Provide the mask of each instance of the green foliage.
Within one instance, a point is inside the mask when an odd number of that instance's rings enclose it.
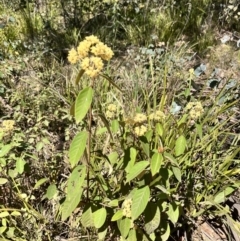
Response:
[[[239,52],[229,45],[212,46],[215,42],[214,26],[223,26],[230,29],[237,29],[236,21],[231,19],[238,14],[237,2],[230,1],[217,13],[219,5],[212,6],[212,1],[182,1],[177,4],[172,1],[96,1],[41,1],[39,6],[30,1],[18,6],[21,0],[3,4],[1,11],[5,25],[1,27],[3,39],[0,84],[0,112],[1,116],[0,147],[0,215],[1,219],[0,240],[53,240],[74,238],[92,240],[169,240],[170,236],[180,240],[178,234],[194,228],[194,223],[200,219],[217,220],[221,225],[232,218],[227,202],[239,188],[239,80]],[[114,62],[108,64],[103,73],[93,79],[86,77],[84,71],[64,63],[68,46],[77,44],[78,40],[95,33],[116,49]],[[210,64],[207,59],[199,63],[195,53],[185,41],[193,42],[200,52],[210,51]],[[14,128],[8,131],[4,125],[6,120],[14,120]],[[233,219],[233,226],[238,227],[239,222]],[[6,10],[10,4],[16,11]],[[126,44],[135,44],[124,51]]]

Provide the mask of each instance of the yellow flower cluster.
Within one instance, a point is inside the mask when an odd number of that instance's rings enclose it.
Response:
[[[142,136],[146,133],[147,129],[146,126],[142,125],[138,126],[134,128],[134,133],[138,136]]]
[[[13,130],[15,122],[14,120],[5,120],[2,122],[2,126],[1,130],[4,132],[11,132],[9,131]]]
[[[135,123],[143,123],[147,120],[147,116],[145,114],[137,113],[134,117],[134,119],[133,119]]]
[[[201,102],[189,102],[186,107],[185,109],[190,112],[189,113],[189,114],[191,118],[192,119],[194,120],[199,118],[204,111],[203,107],[202,106]]]
[[[155,111],[155,112],[150,114],[149,117],[150,120],[159,121],[164,120],[166,116],[165,115],[162,111]]]
[[[114,55],[112,50],[106,45],[101,42],[96,36],[91,35],[87,37],[81,42],[77,48],[77,50],[73,48],[69,51],[68,55],[68,59],[70,63],[74,64],[78,62],[79,61],[81,61],[81,68],[86,71],[85,72],[87,75],[93,78],[97,76],[101,71],[103,68],[103,61],[101,60],[106,60],[106,61],[110,60],[113,56]]]
[[[127,217],[127,218],[131,218],[131,212],[132,200],[129,198],[124,201],[122,206],[123,210],[123,215]]]
[[[108,108],[107,106],[106,117],[111,119],[115,117],[117,112],[117,106],[114,104],[109,104]]]

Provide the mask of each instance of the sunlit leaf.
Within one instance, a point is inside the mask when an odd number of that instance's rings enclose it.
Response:
[[[72,169],[78,163],[83,154],[86,147],[87,137],[88,139],[88,133],[86,131],[82,131],[76,135],[71,143],[69,151],[69,161],[71,165]]]
[[[24,167],[26,163],[27,162],[22,159],[23,158],[18,158],[16,162],[16,170],[17,170],[19,174],[22,174],[24,170]]]
[[[125,169],[128,174],[134,165],[136,160],[137,152],[135,148],[131,147],[131,148],[126,150],[125,153],[124,159],[125,158],[127,158],[128,159],[127,161],[128,163]],[[130,161],[129,159],[130,158]]]
[[[8,154],[9,151],[11,150],[12,146],[11,144],[7,144],[9,145],[4,145],[0,151],[0,158],[3,157]]]
[[[118,228],[123,238],[126,238],[129,232],[131,225],[131,220],[129,218],[125,218],[117,221]]]
[[[175,155],[178,156],[182,155],[184,152],[186,148],[186,142],[187,144],[186,139],[183,135],[182,135],[178,137],[176,141],[175,148]]]
[[[154,153],[154,154],[151,159],[151,163],[150,167],[152,175],[153,176],[157,173],[159,172],[163,159],[163,157],[161,153]]]
[[[55,197],[58,193],[58,192],[57,188],[55,184],[51,184],[47,189],[47,191],[45,195],[45,198],[46,196],[49,200]]]
[[[180,211],[179,209],[179,205],[175,202],[171,202],[173,203],[169,203],[168,207],[169,206],[167,213],[169,218],[172,222],[174,225],[178,220]]]
[[[94,226],[93,219],[93,213],[92,206],[90,205],[86,205],[86,206],[83,211],[83,213],[81,217],[81,225],[82,223],[83,227],[87,228],[85,227],[92,227]]]
[[[142,214],[146,207],[148,203],[150,196],[150,190],[148,186],[146,186],[144,187],[139,189],[134,192],[132,199],[132,208],[131,206],[132,219],[135,220]]]
[[[219,204],[220,203],[224,202],[231,193],[235,191],[235,188],[234,188],[230,186],[228,187],[227,187],[222,191],[216,194],[216,196],[214,198],[214,202]]]
[[[8,182],[8,179],[4,178],[0,178],[0,185],[2,185]]]
[[[147,233],[150,234],[154,232],[159,226],[160,224],[160,210],[156,203],[150,202],[147,206],[144,212],[145,214],[145,228]]]
[[[84,166],[77,166],[73,171],[70,176],[68,180],[67,187],[67,193],[66,198],[62,206],[61,213],[62,211],[62,221],[66,220],[72,213],[76,208],[80,202],[83,190],[83,188],[82,186],[86,176],[86,167]]]
[[[169,239],[170,233],[170,226],[168,222],[166,221],[162,222],[161,223],[161,228],[163,231],[161,233],[161,241],[167,241]]]
[[[102,227],[102,226],[104,223],[106,219],[107,213],[105,208],[100,208],[102,209],[99,209],[93,213],[93,219],[95,228],[99,228]]]
[[[1,212],[0,213],[0,218],[6,217],[10,215],[9,212],[5,211]]]
[[[112,217],[111,221],[116,221],[122,218],[123,216],[123,210],[118,210]]]
[[[179,182],[181,182],[181,169],[179,167],[173,166],[172,165],[172,170],[174,175]]]
[[[135,178],[136,177],[143,171],[144,171],[149,164],[149,162],[147,161],[141,161],[137,163],[136,163],[129,172],[126,177],[127,178],[126,182],[128,182]]]
[[[86,115],[91,105],[93,96],[93,89],[91,87],[87,87],[81,91],[78,95],[75,104],[75,118],[77,123],[79,123]]]
[[[43,178],[39,180],[38,180],[33,189],[37,189],[39,187],[47,181],[50,179],[47,178]]]

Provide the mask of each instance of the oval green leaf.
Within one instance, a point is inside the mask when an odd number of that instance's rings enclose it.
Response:
[[[102,227],[106,219],[107,215],[106,209],[104,208],[100,208],[102,209],[99,209],[93,213],[93,219],[95,228],[99,228]]]
[[[24,159],[18,158],[16,164],[16,169],[20,175],[21,174],[22,174],[24,170],[24,167],[26,163],[26,161],[22,160]]]
[[[129,172],[126,177],[127,178],[126,182],[129,182],[130,181],[139,175],[142,171],[146,169],[146,168],[149,164],[149,162],[147,161],[141,161],[137,163],[136,163]]]
[[[150,167],[152,175],[153,176],[157,173],[159,172],[163,159],[163,157],[161,153],[154,153],[154,154],[151,159],[151,163]]]
[[[0,185],[3,185],[8,182],[8,179],[4,178],[0,178]]]
[[[5,211],[1,212],[0,213],[0,218],[6,217],[9,216],[9,212]]]
[[[132,206],[131,211],[132,215],[132,219],[135,220],[142,214],[146,207],[148,203],[150,196],[150,190],[148,186],[146,186],[142,188],[135,191],[133,195],[132,202]]]
[[[11,150],[12,146],[11,144],[7,144],[9,145],[4,145],[0,151],[0,158],[3,157],[8,154],[9,151]]]
[[[47,189],[47,193],[46,191],[45,198],[46,196],[49,200],[55,197],[58,193],[58,192],[57,188],[55,184],[53,184],[49,185],[49,187]]]
[[[129,232],[131,225],[131,220],[128,218],[123,218],[125,219],[118,220],[117,223],[119,230],[123,238],[126,238]]]
[[[86,115],[91,105],[93,96],[93,90],[91,87],[87,87],[81,91],[80,92],[77,97],[75,104],[75,118],[77,123],[79,123]]]
[[[145,214],[145,227],[147,234],[151,234],[152,233],[159,227],[160,223],[160,210],[156,203],[150,202],[147,206],[144,212]]]
[[[112,217],[111,221],[116,221],[122,218],[123,216],[123,210],[118,210]]]
[[[186,139],[182,134],[181,137],[180,135],[176,141],[175,148],[175,155],[178,156],[182,155],[184,152],[186,148],[186,142],[187,144]]]
[[[88,133],[85,131],[81,131],[83,132],[78,133],[74,138],[70,146],[69,153],[69,161],[71,165],[72,169],[78,163],[83,154],[86,147],[87,137],[88,139]]]
[[[172,166],[172,170],[174,175],[179,182],[181,182],[181,169],[178,167]]]
[[[83,188],[82,186],[84,182],[86,175],[86,167],[84,166],[77,166],[73,171],[68,180],[67,189],[67,193],[66,198],[62,206],[61,213],[62,211],[62,221],[66,220],[72,213],[76,208],[80,202],[83,190]]]
[[[179,204],[175,203],[177,202],[171,202],[173,203],[169,203],[169,208],[167,212],[169,218],[174,225],[178,220],[179,218],[180,209],[179,211]]]
[[[50,179],[47,178],[43,178],[39,180],[38,180],[33,189],[37,189],[39,187],[47,181]]]

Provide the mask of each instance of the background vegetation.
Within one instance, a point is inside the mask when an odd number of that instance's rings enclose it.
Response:
[[[0,142],[0,240],[59,240],[208,240],[239,240],[240,233],[239,186],[240,137],[239,132],[240,104],[239,100],[240,40],[240,5],[238,0],[183,0],[179,2],[171,0],[156,1],[138,0],[99,1],[91,0],[16,0],[8,1],[0,0],[0,113],[1,117]],[[75,83],[80,70],[79,65],[70,65],[67,59],[68,51],[90,35],[95,35],[115,52],[113,59],[106,64],[102,75],[95,81],[93,101],[89,112],[85,118],[73,117],[70,110],[82,90],[90,87],[90,80],[85,74]],[[79,133],[92,131],[86,150],[71,151]],[[84,173],[84,166],[91,167],[88,176],[74,186],[70,181],[82,178],[78,173]],[[144,125],[148,130],[139,136],[135,128]],[[195,109],[194,104],[190,108],[188,103],[200,103],[202,109]],[[131,202],[141,205],[137,211],[132,210]],[[151,119],[151,114],[161,111],[161,117]],[[136,122],[137,114],[142,114],[147,118]],[[131,215],[122,215],[130,205]],[[74,204],[67,201],[79,198],[79,202]],[[117,109],[108,108],[112,103]]]

